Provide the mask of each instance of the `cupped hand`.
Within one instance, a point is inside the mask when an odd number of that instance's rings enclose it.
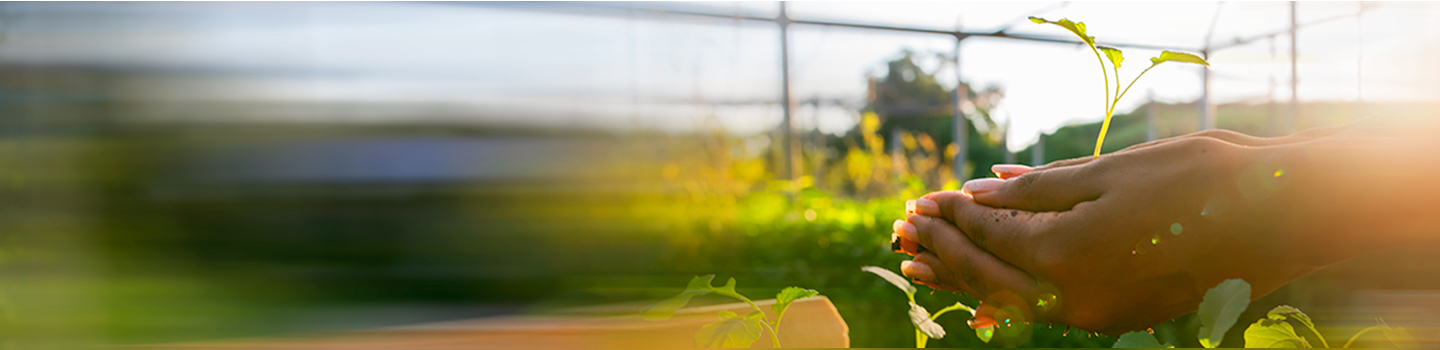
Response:
[[[916,214],[896,226],[896,234],[925,248],[901,268],[906,275],[933,286],[953,287],[982,299],[987,307],[980,314],[992,314],[1002,307],[1026,321],[1055,322],[1112,335],[1141,329],[1196,310],[1205,290],[1228,278],[1242,278],[1251,284],[1256,298],[1322,266],[1318,262],[1287,255],[1285,235],[1277,235],[1263,203],[1286,183],[1281,169],[1237,141],[1261,146],[1288,139],[1256,139],[1215,132],[1142,144],[1100,157],[1064,161],[1033,169],[1005,169],[1002,178],[968,182],[962,191],[934,192],[915,202]]]

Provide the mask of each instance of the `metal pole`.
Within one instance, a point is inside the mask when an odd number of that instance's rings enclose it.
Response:
[[[1148,91],[1149,97],[1149,102],[1147,103],[1146,124],[1146,141],[1152,141],[1158,139],[1157,123],[1158,113],[1158,104],[1154,97],[1153,88]]]
[[[1008,147],[1008,143],[1011,133],[1012,117],[1007,115],[1006,122],[1004,123],[1001,144],[1004,158],[1004,163],[1009,164],[1016,164],[1016,155]]]
[[[1044,146],[1045,134],[1042,132],[1036,142],[1031,148],[1031,157],[1030,162],[1032,166],[1039,166],[1044,164]]]
[[[964,82],[961,76],[960,61],[960,48],[963,37],[957,36],[954,53],[952,60],[957,81],[954,100],[954,133],[953,142],[957,147],[957,151],[952,160],[953,172],[957,180],[963,181],[969,178],[965,173],[965,166],[968,156],[968,121],[961,109],[968,95],[968,87]]]
[[[904,151],[904,147],[902,143],[902,129],[897,126],[891,128],[890,143],[890,149],[893,171],[897,182],[903,182],[906,171],[905,166]]]
[[[795,162],[800,158],[796,154],[798,148],[794,146],[792,109],[791,90],[789,71],[788,29],[789,21],[786,11],[786,4],[782,0],[779,4],[779,14],[776,21],[779,26],[781,50],[781,73],[782,77],[781,96],[781,102],[783,114],[783,119],[781,125],[782,130],[783,156],[784,163],[781,167],[784,171],[783,178],[792,179],[798,178],[798,171]]]
[[[1267,91],[1267,111],[1266,109],[1267,132],[1273,135],[1278,134],[1276,125],[1278,116],[1275,98],[1275,94],[1278,84],[1274,70],[1274,64],[1277,54],[1275,43],[1275,39],[1272,37],[1267,40],[1269,45],[1270,60]]]
[[[1290,37],[1291,42],[1290,53],[1290,71],[1291,69],[1290,84],[1291,94],[1289,115],[1282,127],[1282,135],[1288,135],[1294,132],[1299,115],[1298,94],[1298,43],[1297,39],[1298,25],[1296,11],[1296,2],[1290,2],[1290,20],[1291,24]]]
[[[1363,47],[1364,43],[1363,36],[1363,20],[1364,2],[1357,2],[1358,7],[1356,15],[1357,25],[1357,57],[1356,68],[1356,97],[1354,109],[1352,113],[1352,120],[1359,119],[1363,114],[1361,110],[1363,106],[1363,87],[1362,82],[1363,74]]]
[[[1215,126],[1214,116],[1215,112],[1210,99],[1212,75],[1210,67],[1206,66],[1202,66],[1202,95],[1199,101],[1199,130],[1206,130],[1213,129]],[[1202,55],[1208,57],[1208,52],[1202,52]]]

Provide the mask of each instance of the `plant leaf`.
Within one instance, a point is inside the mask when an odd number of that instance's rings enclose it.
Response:
[[[1122,334],[1112,348],[1160,348],[1162,347],[1152,333],[1145,332],[1127,332],[1129,333]]]
[[[736,281],[733,277],[728,279],[726,284],[722,286],[718,287],[712,287],[713,291],[718,294],[742,300],[749,300],[749,299],[739,294],[735,291]]]
[[[1293,327],[1282,319],[1265,318],[1259,320],[1247,327],[1244,334],[1246,348],[1312,348],[1306,339],[1296,333]]]
[[[1118,69],[1123,61],[1123,55],[1121,50],[1117,48],[1105,46],[1097,45],[1097,49],[1103,52],[1107,58],[1111,61],[1115,69]]]
[[[864,266],[861,270],[872,273],[881,277],[903,291],[908,295],[913,296],[917,289],[905,278],[889,270],[873,266]]]
[[[944,328],[931,320],[929,312],[923,307],[911,301],[909,315],[914,326],[928,337],[935,339],[941,339],[946,335]]]
[[[1095,41],[1094,37],[1088,35],[1086,31],[1086,25],[1082,22],[1073,22],[1067,18],[1063,18],[1058,21],[1052,21],[1037,17],[1031,16],[1028,18],[1035,23],[1048,23],[1060,26],[1068,30],[1078,36],[1086,43],[1090,45],[1094,45]]]
[[[1209,348],[1217,347],[1221,342],[1225,334],[1235,323],[1240,313],[1246,309],[1250,302],[1251,288],[1248,283],[1240,279],[1230,279],[1223,282],[1207,291],[1197,313],[1201,325],[1198,336],[1199,340],[1204,347]]]
[[[772,306],[772,310],[779,318],[793,301],[818,295],[818,291],[791,286],[784,289],[776,296],[777,301]]]
[[[715,322],[704,325],[695,335],[695,347],[747,348],[760,337],[762,329],[760,321],[764,314],[755,311],[744,317],[729,311],[720,311],[718,315],[720,319]]]
[[[699,276],[692,278],[684,291],[677,295],[641,310],[641,314],[644,319],[654,321],[670,319],[674,312],[683,307],[694,297],[711,293],[716,289],[709,284],[715,275],[711,275]]]
[[[1196,55],[1187,53],[1168,51],[1164,51],[1158,56],[1150,59],[1153,65],[1157,65],[1164,62],[1181,62],[1192,63],[1209,66],[1208,62],[1202,58]]]
[[[1308,328],[1318,337],[1322,344],[1328,346],[1323,337],[1318,331],[1314,325],[1312,319],[1307,315],[1297,308],[1287,305],[1281,305],[1274,308],[1267,313],[1267,318],[1274,320],[1281,321],[1292,318],[1298,321]]]
[[[982,342],[989,343],[993,337],[995,329],[995,325],[975,329],[976,335]]]

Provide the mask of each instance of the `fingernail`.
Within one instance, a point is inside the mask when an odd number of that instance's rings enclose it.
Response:
[[[941,214],[938,205],[935,201],[927,199],[919,199],[913,201],[915,204],[915,213],[932,216],[937,216]]]
[[[997,164],[992,166],[991,170],[998,175],[1004,174],[1011,175],[1016,175],[1026,173],[1033,169],[1028,166],[1016,164]]]
[[[924,281],[931,281],[935,279],[932,269],[928,265],[910,260],[906,260],[901,262],[901,270],[902,274],[913,279]]]
[[[967,321],[968,326],[973,329],[977,329],[996,325],[998,323],[993,319],[986,316],[976,316]]]
[[[982,179],[978,179],[967,181],[962,187],[962,191],[973,194],[992,191],[1000,187],[1005,181],[997,178],[984,178]]]
[[[904,220],[897,220],[893,226],[894,232],[900,236],[901,238],[913,241],[918,241],[918,231],[914,225]]]

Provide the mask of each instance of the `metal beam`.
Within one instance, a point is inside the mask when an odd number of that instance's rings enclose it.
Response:
[[[956,179],[962,182],[968,179],[968,174],[964,174],[965,163],[968,159],[968,132],[969,122],[961,108],[968,97],[968,88],[961,76],[960,56],[961,40],[956,39],[954,54],[952,61],[957,81],[954,99],[954,110],[953,129],[954,135],[951,140],[957,147],[957,151],[952,160],[953,173]]]
[[[1082,41],[1061,36],[1045,36],[1008,33],[1002,30],[993,32],[969,32],[957,30],[947,30],[913,27],[814,20],[784,19],[788,24],[803,25],[830,26],[835,27],[891,31],[952,36],[962,40],[971,37],[986,37],[1038,42],[1085,45]],[[769,22],[780,22],[781,18],[776,18],[734,14],[722,14],[688,11],[681,11],[625,8],[621,7],[590,5],[659,15],[677,15],[724,19]],[[1105,45],[1114,47],[1156,50],[1170,50],[1196,52],[1198,49],[1136,43],[1116,42],[1104,42]]]
[[[1291,91],[1290,102],[1290,110],[1287,120],[1283,121],[1281,131],[1281,135],[1288,135],[1296,131],[1295,128],[1299,113],[1298,94],[1298,44],[1297,35],[1298,31],[1297,12],[1296,2],[1290,2],[1290,20],[1291,26],[1289,33],[1291,43],[1290,52],[1290,87]]]
[[[784,154],[782,167],[785,171],[783,177],[789,179],[798,179],[801,169],[796,165],[800,157],[795,153],[800,150],[793,144],[796,140],[794,133],[793,109],[789,68],[788,22],[785,3],[781,2],[776,22],[779,26],[781,58],[781,103],[783,112],[782,133],[783,150]]]
[[[1294,18],[1292,18],[1292,24],[1289,29],[1275,31],[1245,38],[1238,38],[1229,43],[1215,46],[1209,49],[1213,52],[1244,45],[1260,40],[1290,33],[1295,30],[1302,28],[1313,26],[1351,17],[1359,16],[1365,11],[1371,10],[1368,8],[1356,13],[1334,16],[1301,24],[1296,24]],[[1291,5],[1293,10],[1294,3],[1292,1]]]

